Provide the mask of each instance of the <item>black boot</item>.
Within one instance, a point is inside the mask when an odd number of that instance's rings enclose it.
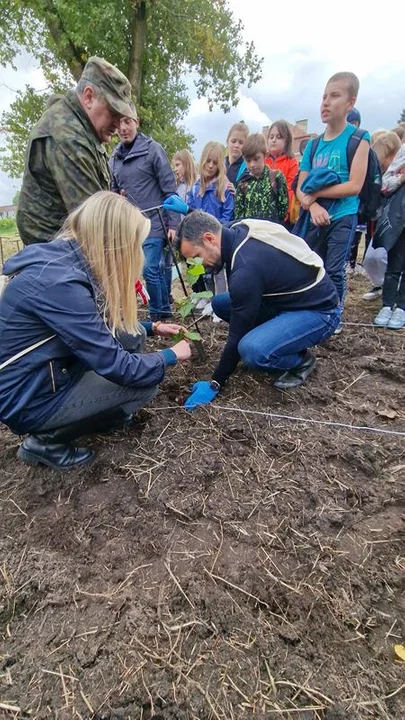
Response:
[[[134,415],[126,413],[120,408],[114,408],[55,429],[30,435],[25,438],[17,453],[19,459],[31,465],[43,464],[58,470],[64,470],[84,464],[93,458],[94,452],[88,448],[73,447],[67,443],[84,435],[100,433],[132,424]]]
[[[67,470],[84,464],[90,461],[94,457],[94,453],[90,448],[74,447],[64,443],[58,442],[52,430],[47,433],[41,433],[34,435],[30,435],[26,437],[17,452],[17,457],[27,464],[35,466],[41,464],[48,466],[56,470]]]
[[[304,358],[301,364],[283,373],[274,383],[274,387],[280,390],[287,390],[295,388],[305,382],[316,366],[316,357],[308,350],[306,350]]]

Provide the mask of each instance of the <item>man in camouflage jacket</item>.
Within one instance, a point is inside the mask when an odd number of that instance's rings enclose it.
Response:
[[[116,68],[101,58],[93,57],[87,62],[76,89],[52,101],[31,133],[27,147],[24,174],[16,217],[19,233],[24,244],[49,241],[56,235],[67,215],[88,197],[100,190],[108,190],[110,185],[110,175],[106,150],[103,143],[107,143],[118,128],[121,117],[135,117],[131,99],[131,86],[126,77]]]

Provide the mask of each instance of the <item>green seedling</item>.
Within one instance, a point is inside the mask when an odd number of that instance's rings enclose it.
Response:
[[[198,293],[192,292],[191,296],[184,297],[176,301],[176,305],[180,315],[184,319],[192,312],[199,299],[209,299],[213,296],[211,291],[203,291]],[[198,258],[191,258],[187,259],[187,273],[186,278],[188,283],[193,286],[201,275],[205,274],[205,270],[201,258],[197,257]],[[193,340],[198,338],[189,338]]]
[[[192,258],[187,259],[187,270],[186,279],[189,284],[193,286],[200,276],[205,274],[205,270],[202,259],[198,257]]]
[[[177,335],[172,338],[175,343],[180,342],[180,341],[185,339],[193,342],[196,341],[201,341],[202,339],[200,333],[196,331],[190,331],[186,329],[182,329]]]

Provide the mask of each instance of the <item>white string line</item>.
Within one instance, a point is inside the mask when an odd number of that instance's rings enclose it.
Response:
[[[302,423],[309,423],[333,427],[337,427],[351,430],[355,430],[371,432],[378,434],[382,434],[405,437],[405,432],[373,427],[354,425],[340,422],[311,419],[268,412],[258,411],[227,406],[216,405],[211,405],[212,409],[217,409],[226,412],[236,412],[246,414],[256,415]],[[152,408],[148,408],[149,411],[183,410],[183,406],[176,405],[171,406]]]
[[[343,325],[346,326],[355,326],[372,327],[378,330],[382,330],[380,329],[386,330],[387,328],[383,326],[378,326],[373,323],[359,323],[349,322],[343,321]],[[405,326],[401,328],[397,328],[396,330],[405,330]]]

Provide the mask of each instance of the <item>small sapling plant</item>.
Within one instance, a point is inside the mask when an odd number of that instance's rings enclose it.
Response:
[[[209,299],[213,296],[211,291],[203,291],[201,292],[193,292],[189,295],[175,301],[178,311],[184,321],[193,311],[197,302],[201,299]],[[186,281],[192,286],[197,282],[198,278],[205,273],[205,269],[201,257],[187,259],[187,270]],[[187,329],[183,329],[172,339],[176,342],[185,339],[192,341],[201,341],[201,335],[196,331],[190,331]]]

